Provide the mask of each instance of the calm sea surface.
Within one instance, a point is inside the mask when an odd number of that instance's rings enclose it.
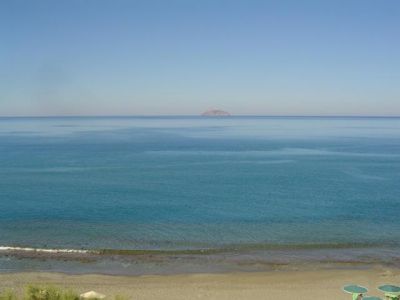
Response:
[[[193,117],[96,117],[92,118],[0,118],[0,246],[16,246],[48,248],[98,249],[192,249],[241,247],[254,249],[272,246],[305,247],[355,246],[398,247],[400,243],[400,118],[241,117],[215,118]]]

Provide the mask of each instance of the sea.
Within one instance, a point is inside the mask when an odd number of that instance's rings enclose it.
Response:
[[[256,271],[295,264],[321,263],[346,265],[378,263],[400,266],[400,117],[301,117],[242,116],[224,117],[169,116],[120,117],[0,117],[0,272],[33,271],[50,271],[80,273],[143,274],[185,272]]]

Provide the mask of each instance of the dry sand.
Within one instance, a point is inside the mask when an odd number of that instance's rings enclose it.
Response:
[[[260,273],[197,274],[154,276],[116,276],[94,275],[68,275],[57,273],[26,273],[0,274],[0,289],[11,288],[21,291],[28,284],[47,284],[70,288],[80,292],[93,290],[112,296],[117,294],[122,295],[129,299],[148,300],[169,300],[212,299],[224,300],[247,299],[281,299],[328,299],[350,299],[350,296],[341,291],[342,286],[349,283],[356,283],[370,288],[370,294],[383,296],[376,290],[377,286],[384,283],[400,284],[400,270],[380,267],[375,267],[364,270],[329,270],[307,271],[275,271]]]

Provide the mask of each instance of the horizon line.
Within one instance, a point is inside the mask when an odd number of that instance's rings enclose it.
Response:
[[[279,114],[270,114],[272,115],[264,114],[231,114],[227,116],[206,116],[199,114],[124,114],[119,114],[105,115],[101,114],[97,115],[79,115],[67,114],[65,115],[0,115],[0,118],[114,118],[123,117],[127,118],[132,117],[190,117],[213,118],[220,118],[243,117],[293,117],[316,118],[378,118],[400,118],[400,115],[361,115],[343,114],[323,115],[311,114],[313,115]]]

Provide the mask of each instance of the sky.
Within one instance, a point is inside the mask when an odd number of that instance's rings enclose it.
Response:
[[[210,108],[222,109],[237,115],[365,115],[400,116],[400,0],[334,0],[330,1],[292,0],[261,1],[251,0],[129,0],[0,0],[0,116],[93,115],[197,115]]]

